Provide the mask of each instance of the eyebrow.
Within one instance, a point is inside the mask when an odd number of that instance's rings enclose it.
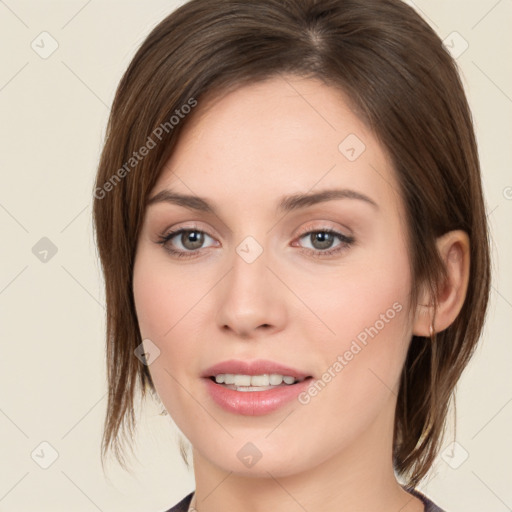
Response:
[[[283,212],[287,212],[304,208],[320,203],[338,199],[355,199],[365,202],[378,210],[379,208],[376,202],[369,197],[359,192],[348,189],[330,189],[312,193],[299,193],[283,197],[278,205],[278,211]],[[207,199],[197,196],[182,194],[166,189],[164,189],[148,200],[147,206],[159,203],[169,203],[178,205],[193,210],[209,213],[216,214],[215,208],[209,203]]]

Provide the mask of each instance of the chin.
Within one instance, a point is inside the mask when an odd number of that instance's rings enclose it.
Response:
[[[196,448],[196,452],[201,451],[201,458],[206,458],[214,465],[226,472],[231,472],[239,476],[259,478],[269,478],[269,473],[274,478],[290,476],[308,470],[315,464],[308,453],[304,451],[304,445],[300,450],[296,447],[287,447],[283,445],[272,445],[267,441],[255,439],[253,443],[246,437],[242,439],[233,440],[218,447],[210,445],[203,450]]]

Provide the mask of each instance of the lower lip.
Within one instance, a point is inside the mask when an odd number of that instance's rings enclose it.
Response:
[[[237,391],[223,386],[216,383],[209,378],[205,378],[206,385],[211,397],[220,407],[229,412],[234,413],[251,416],[258,416],[267,414],[273,412],[294,399],[303,391],[308,387],[313,378],[308,378],[301,382],[291,385],[286,385],[263,391]]]

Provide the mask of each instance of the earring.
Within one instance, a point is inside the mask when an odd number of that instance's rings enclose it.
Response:
[[[434,330],[432,322],[431,323],[429,328],[430,338],[432,338],[434,334]]]

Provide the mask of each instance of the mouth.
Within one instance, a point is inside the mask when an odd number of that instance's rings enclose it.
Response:
[[[208,377],[214,383],[227,389],[243,392],[250,392],[265,391],[282,387],[291,387],[305,381],[313,378],[312,376],[300,377],[296,377],[288,375],[276,374],[262,374],[258,375],[236,374],[223,374],[212,375]]]
[[[277,373],[260,373],[261,370],[250,373],[219,373],[219,369],[213,372],[207,373],[202,378],[206,385],[206,391],[215,404],[231,414],[249,416],[260,416],[269,414],[288,404],[293,404],[297,397],[309,387],[313,376],[302,374],[294,376],[288,373],[294,373],[286,370],[285,374]],[[274,364],[273,369],[277,369]]]

